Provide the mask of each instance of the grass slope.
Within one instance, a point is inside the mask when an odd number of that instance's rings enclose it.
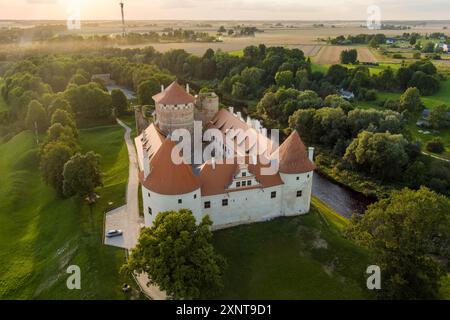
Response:
[[[3,98],[1,94],[0,95],[0,112],[5,111],[9,110],[8,109],[7,105]],[[3,86],[3,80],[4,79],[0,78],[0,92]]]
[[[6,143],[0,145],[0,230],[0,299],[126,299],[121,290],[121,284],[129,279],[123,279],[118,275],[118,271],[125,258],[124,250],[103,246],[102,239],[104,212],[111,200],[116,206],[124,202],[128,163],[126,148],[123,142],[123,130],[118,126],[110,126],[80,131],[80,138],[83,151],[94,150],[102,156],[102,169],[104,173],[104,187],[99,189],[100,199],[91,209],[85,202],[79,199],[58,199],[52,189],[42,183],[37,165],[37,148],[34,144],[32,134],[28,132],[22,132]],[[81,267],[81,290],[70,290],[66,289],[67,267],[74,264]]]
[[[369,264],[367,251],[343,238],[338,230],[346,223],[322,203],[314,198],[310,213],[303,216],[279,218],[269,222],[245,225],[213,233],[216,250],[227,258],[228,266],[225,276],[225,288],[218,298],[229,299],[360,299],[373,298],[365,287],[366,276],[365,271]]]

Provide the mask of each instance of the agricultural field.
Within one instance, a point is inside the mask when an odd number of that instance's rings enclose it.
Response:
[[[322,48],[313,59],[314,62],[318,64],[340,64],[340,55],[342,51],[352,49],[356,49],[358,53],[358,60],[361,62],[369,62],[373,63],[378,61],[377,60],[370,50],[366,47],[342,46],[323,46]]]
[[[140,298],[136,290],[129,297],[123,294],[121,287],[124,282],[133,283],[130,279],[125,279],[119,275],[119,269],[125,260],[125,250],[104,246],[102,242],[104,212],[110,208],[110,201],[115,207],[125,202],[125,188],[128,170],[127,152],[123,140],[123,129],[116,125],[80,130],[80,139],[83,151],[94,150],[102,156],[102,169],[104,173],[104,186],[98,189],[99,199],[97,203],[90,207],[81,199],[59,199],[53,190],[42,182],[37,165],[37,148],[33,135],[26,130],[0,146],[0,229],[0,260],[9,262],[0,264],[0,294],[1,298],[20,299],[117,299]],[[78,265],[81,269],[81,282],[82,290],[67,290],[66,285],[66,268],[70,265]]]

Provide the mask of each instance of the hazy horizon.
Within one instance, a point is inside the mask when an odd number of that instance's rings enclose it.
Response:
[[[227,21],[239,20],[260,21],[274,20],[286,21],[364,21],[368,18],[367,8],[372,5],[378,5],[381,11],[381,21],[445,21],[450,19],[448,12],[448,0],[333,0],[317,0],[313,2],[302,0],[199,0],[156,0],[151,3],[145,0],[125,0],[125,11],[126,19],[130,21],[174,20]],[[120,9],[118,0],[98,0],[94,1],[84,0],[22,0],[13,2],[5,0],[0,0],[1,7],[0,20],[67,20],[73,13],[75,8],[79,8],[80,16],[82,21],[99,20],[115,21],[120,19]]]

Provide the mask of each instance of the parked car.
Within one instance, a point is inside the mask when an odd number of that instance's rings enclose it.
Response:
[[[120,236],[123,234],[122,230],[109,230],[108,232],[107,230],[106,237],[110,238]]]

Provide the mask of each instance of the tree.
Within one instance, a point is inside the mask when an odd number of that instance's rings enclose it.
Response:
[[[95,202],[95,193],[94,195],[95,188],[102,185],[102,178],[100,170],[100,156],[91,151],[83,155],[78,153],[71,157],[71,159],[64,165],[63,174],[63,189],[64,195],[68,196],[68,197],[76,195],[83,197],[88,196],[90,203]]]
[[[86,119],[101,119],[110,118],[112,114],[111,97],[109,93],[100,89],[96,83],[89,83],[81,86],[69,85],[67,90],[64,92],[64,96],[72,107],[77,119],[82,121]]]
[[[40,167],[43,178],[46,183],[51,186],[56,190],[59,195],[63,195],[63,170],[66,163],[70,159],[73,154],[73,150],[67,145],[60,141],[54,141],[45,145],[42,152],[41,156]]]
[[[63,110],[69,112],[67,113],[73,114],[73,112],[72,108],[70,104],[67,100],[60,97],[57,97],[48,107],[47,112],[49,116],[52,116],[55,111],[59,109],[59,110]]]
[[[47,142],[57,141],[61,141],[63,142],[70,147],[74,149],[75,149],[77,145],[76,138],[74,132],[72,128],[67,126],[64,126],[60,123],[57,122],[51,126],[50,127],[47,131]]]
[[[419,89],[421,94],[425,96],[434,94],[438,91],[440,86],[439,82],[440,81],[435,78],[435,76],[430,75],[422,71],[416,71],[413,75],[408,85],[411,87],[415,87]]]
[[[367,131],[361,131],[358,135],[351,143],[348,147],[346,151],[343,159],[355,169],[363,170],[382,179],[387,180],[400,179],[403,168],[407,165],[409,158],[406,150],[408,143],[401,134],[394,135],[389,133],[375,133]]]
[[[78,137],[78,133],[75,121],[72,116],[72,115],[67,112],[67,111],[59,109],[57,109],[53,114],[51,120],[51,125],[53,125],[59,122],[62,126],[66,126],[71,128],[73,132],[74,137]]]
[[[336,64],[338,65],[333,65],[328,69],[327,73],[327,77],[332,84],[339,85],[348,77],[349,72],[347,68],[343,66]]]
[[[420,112],[423,108],[423,104],[420,97],[420,93],[418,89],[414,87],[410,88],[409,88],[401,95],[400,100],[400,105],[401,111],[407,110],[408,112],[415,113]]]
[[[450,125],[450,119],[449,114],[450,112],[446,105],[441,105],[437,106],[430,111],[429,120],[434,129],[441,129],[448,128]]]
[[[147,80],[146,80],[139,84],[137,91],[137,93],[138,103],[142,105],[152,105],[153,103],[152,97],[161,91],[161,85],[159,81],[155,78],[151,78]]]
[[[442,263],[434,257],[439,256],[445,257],[449,255],[450,229],[450,201],[445,197],[423,187],[416,191],[405,189],[392,192],[389,198],[381,200],[369,206],[362,218],[354,217],[346,232],[351,237],[371,249],[375,259],[374,263],[380,267],[382,274],[382,288],[379,292],[381,298],[394,299],[438,299],[441,276],[445,275]]]
[[[275,76],[275,80],[276,84],[280,87],[284,87],[283,86],[287,88],[292,87],[294,82],[294,76],[292,72],[293,71],[286,70],[288,71],[279,71]]]
[[[426,149],[431,152],[436,153],[441,153],[445,151],[445,147],[441,139],[437,138],[434,138],[426,144]]]
[[[214,293],[222,287],[222,282],[225,260],[215,252],[213,245],[211,244],[212,236],[210,229],[212,223],[208,216],[203,217],[202,221],[197,225],[194,216],[190,210],[184,209],[177,212],[173,211],[162,212],[157,215],[152,227],[142,229],[137,246],[133,249],[129,260],[122,270],[138,274],[147,273],[151,284],[156,284],[163,290],[167,292],[168,296],[174,299],[193,299],[208,296]]]
[[[29,104],[27,110],[25,121],[26,126],[31,130],[37,129],[39,133],[44,132],[48,127],[48,121],[46,112],[44,108],[40,102],[36,100],[32,100]]]
[[[112,107],[116,110],[116,115],[120,116],[126,113],[128,109],[128,101],[125,95],[122,90],[118,89],[113,89],[111,92],[112,103]]]
[[[74,75],[73,76],[69,82],[69,84],[82,85],[88,84],[89,82],[90,81],[81,74],[78,73]]]
[[[340,62],[343,64],[355,64],[357,61],[357,50],[355,49],[351,49],[349,50],[343,50],[340,54]]]

